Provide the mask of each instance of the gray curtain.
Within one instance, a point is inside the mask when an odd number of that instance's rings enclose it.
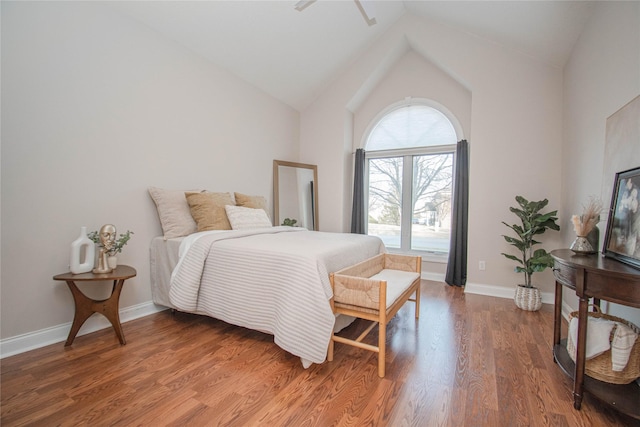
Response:
[[[355,154],[354,175],[353,202],[352,208],[351,233],[365,234],[365,219],[364,196],[364,182],[365,160],[365,149],[357,149]]]
[[[455,286],[465,286],[467,277],[467,248],[468,226],[469,160],[469,154],[468,141],[462,140],[457,143],[454,177],[454,187],[452,205],[452,214],[451,235],[448,264],[445,279],[447,284]]]

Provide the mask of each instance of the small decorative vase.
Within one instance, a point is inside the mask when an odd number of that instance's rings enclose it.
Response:
[[[599,236],[600,232],[597,226],[594,226],[592,230],[588,233],[586,237],[592,248],[594,252],[597,252],[599,247]]]
[[[523,310],[530,311],[536,311],[540,309],[542,305],[540,292],[538,288],[532,287],[527,287],[523,285],[517,285],[514,300],[517,307]]]
[[[113,255],[114,256],[108,256],[107,259],[107,263],[109,268],[113,270],[116,269],[117,265],[117,256]]]
[[[569,249],[578,255],[583,255],[592,254],[596,252],[585,236],[577,236],[573,243],[571,245]]]
[[[81,229],[80,236],[71,243],[70,264],[70,270],[72,274],[79,274],[89,272],[93,269],[95,261],[95,244],[87,237],[86,227],[82,226]]]

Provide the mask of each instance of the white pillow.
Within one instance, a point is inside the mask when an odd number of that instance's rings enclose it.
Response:
[[[148,191],[156,206],[163,232],[164,238],[167,239],[185,236],[193,233],[197,231],[197,225],[191,214],[189,205],[185,196],[185,190],[168,190],[149,186]],[[194,190],[195,193],[200,192],[200,190]]]
[[[226,205],[225,208],[227,216],[233,230],[247,229],[272,227],[271,222],[266,213],[263,209],[258,209],[236,206]]]
[[[585,359],[588,360],[596,357],[607,351],[611,348],[610,337],[611,332],[616,322],[602,318],[588,317],[587,337],[585,345]],[[573,341],[574,348],[576,346],[578,333],[578,321],[577,317],[574,317],[570,320],[568,333]]]

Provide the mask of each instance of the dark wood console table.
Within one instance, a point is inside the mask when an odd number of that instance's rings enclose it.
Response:
[[[552,250],[551,255],[554,260],[554,275],[556,279],[555,298],[554,345],[553,350],[554,358],[564,372],[574,379],[574,408],[580,409],[584,391],[587,391],[603,402],[636,419],[640,419],[640,388],[636,382],[625,385],[612,384],[600,381],[585,375],[585,350],[587,327],[587,312],[590,298],[594,298],[596,305],[602,300],[633,307],[640,308],[640,271],[615,260],[604,257],[600,254],[586,255],[577,255],[568,249]],[[563,285],[573,290],[579,298],[577,351],[575,364],[569,356],[566,347],[566,340],[561,338],[562,302]]]

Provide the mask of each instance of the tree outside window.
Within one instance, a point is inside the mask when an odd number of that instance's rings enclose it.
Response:
[[[384,116],[373,129],[367,141],[368,191],[368,234],[379,236],[388,248],[394,248],[406,251],[426,251],[436,253],[448,253],[451,217],[451,198],[453,187],[453,167],[456,137],[452,124],[442,113],[431,107],[420,105],[400,108]]]

